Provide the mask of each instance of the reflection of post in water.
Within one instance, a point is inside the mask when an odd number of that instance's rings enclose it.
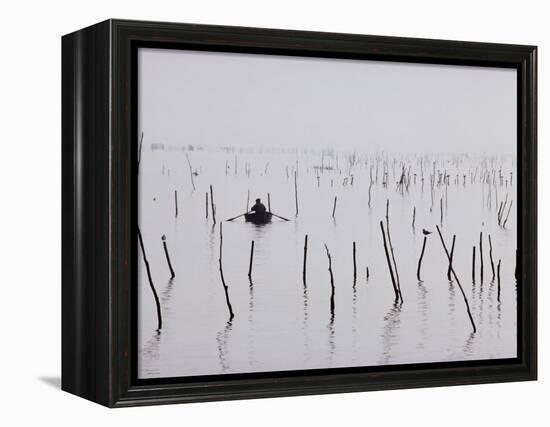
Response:
[[[427,327],[428,323],[428,305],[426,300],[426,296],[428,292],[422,281],[418,281],[417,294],[418,307],[420,315],[420,325],[419,331],[420,339],[416,347],[419,349],[424,349],[425,344],[426,340]]]
[[[249,308],[250,312],[252,312],[254,308],[254,286],[251,277],[249,277]]]
[[[161,293],[160,298],[161,302],[165,312],[169,312],[169,307],[166,306],[169,302],[171,297],[172,291],[174,285],[174,281],[170,279],[170,280],[167,281],[166,285]]]
[[[248,323],[248,354],[249,364],[252,369],[255,365],[255,360],[254,355],[255,351],[254,338],[254,286],[251,277],[249,277],[249,300]]]
[[[308,322],[308,291],[307,287],[304,282],[302,298],[303,298],[303,321],[302,330],[304,335],[303,338],[305,356],[305,359],[309,359],[309,345]]]
[[[228,340],[230,333],[232,329],[232,322],[233,321],[229,320],[221,331],[218,332],[216,338],[218,350],[218,358],[221,366],[222,372],[226,372],[230,368],[228,360]]]
[[[158,376],[160,374],[160,370],[155,362],[158,361],[160,354],[160,345],[162,334],[158,329],[146,343],[143,348],[142,353],[142,357],[145,363],[143,364],[148,375],[154,375]]]
[[[464,344],[463,351],[465,355],[471,355],[473,352],[473,345],[475,338],[476,335],[475,332],[473,332],[469,334]]]
[[[455,314],[456,310],[456,303],[455,298],[456,296],[455,291],[455,287],[452,281],[448,281],[448,302],[447,306],[448,312],[448,317],[450,320],[449,336],[450,336],[452,342],[454,342],[456,333],[456,318]]]
[[[384,318],[385,323],[383,328],[382,341],[383,348],[382,359],[382,364],[388,364],[391,360],[393,353],[393,347],[398,343],[396,330],[399,330],[401,321],[400,316],[402,306],[395,302]]]
[[[329,365],[331,365],[333,360],[332,361],[335,351],[335,333],[334,320],[334,316],[332,315],[329,323],[327,327],[329,332],[328,335],[328,339],[329,357],[328,361]]]
[[[493,302],[493,296],[495,289],[495,280],[490,280],[489,285],[487,293],[488,306],[487,315],[488,325],[491,329],[494,325],[493,312],[493,308],[495,305]]]
[[[478,309],[479,318],[479,322],[480,328],[482,324],[483,325],[485,317],[484,314],[485,299],[484,296],[484,285],[482,281],[480,279],[478,297],[479,302]],[[475,292],[473,292],[473,295],[475,299]]]

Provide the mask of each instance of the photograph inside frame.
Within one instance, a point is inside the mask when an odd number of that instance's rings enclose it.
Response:
[[[517,71],[513,68],[429,64],[150,48],[137,49],[137,216],[138,222],[137,273],[137,371],[139,379],[445,362],[509,359],[517,357],[517,155]]]

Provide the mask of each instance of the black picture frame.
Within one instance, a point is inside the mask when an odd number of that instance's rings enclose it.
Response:
[[[113,407],[300,395],[533,380],[537,377],[537,48],[528,46],[280,30],[120,20],[108,20],[62,37],[62,389],[105,406]],[[434,363],[365,368],[350,368],[217,376],[152,381],[136,379],[135,321],[136,225],[135,141],[137,137],[135,95],[136,46],[141,46],[336,58],[346,58],[438,64],[454,64],[512,68],[517,69],[518,111],[517,121],[518,197],[517,209],[518,227],[518,358],[479,362]]]

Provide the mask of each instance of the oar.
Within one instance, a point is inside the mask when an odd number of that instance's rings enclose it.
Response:
[[[286,221],[291,221],[288,219],[273,213],[271,213],[272,215],[276,217]]]
[[[226,221],[230,222],[228,221],[232,221],[247,214],[248,212],[241,214],[232,218],[226,220]]]

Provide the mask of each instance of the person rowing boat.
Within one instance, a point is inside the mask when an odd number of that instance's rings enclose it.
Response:
[[[258,197],[255,201],[255,203],[250,210],[251,212],[255,212],[255,214],[263,215],[266,211],[266,208],[264,204],[261,203],[261,199],[259,198]]]
[[[260,198],[257,198],[254,205],[252,207],[249,212],[245,214],[245,221],[250,222],[257,224],[264,224],[270,222],[272,218],[271,212],[267,212],[265,205],[262,203]]]
[[[247,222],[252,222],[256,224],[263,224],[271,222],[272,216],[279,218],[285,221],[289,221],[288,219],[276,214],[267,211],[266,207],[262,203],[260,198],[257,198],[254,205],[252,207],[249,212],[244,213],[232,218],[231,218],[226,221],[232,221],[240,217],[244,216]]]

